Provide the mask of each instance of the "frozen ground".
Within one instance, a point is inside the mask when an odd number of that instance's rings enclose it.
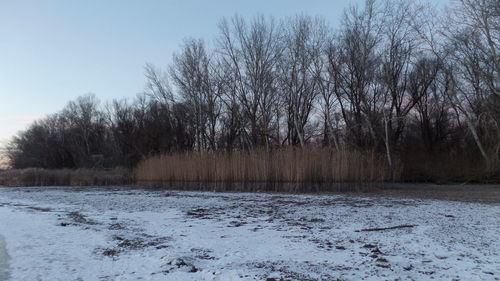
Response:
[[[340,195],[303,195],[150,191],[137,189],[65,188],[0,188],[0,279],[21,280],[281,280],[500,280],[500,205],[444,201],[425,199],[401,199],[388,197]],[[358,231],[363,229],[402,226],[407,227],[374,231]]]

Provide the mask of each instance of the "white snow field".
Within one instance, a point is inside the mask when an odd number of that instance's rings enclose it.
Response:
[[[5,188],[0,189],[0,251],[0,280],[65,280],[356,280],[500,280],[500,205],[416,199],[386,198],[378,196],[348,195],[306,195],[191,192],[121,188]],[[369,228],[385,228],[394,226],[407,226],[373,231],[358,231]]]

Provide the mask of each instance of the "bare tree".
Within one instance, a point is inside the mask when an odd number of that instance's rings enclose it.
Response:
[[[248,122],[245,132],[250,145],[268,145],[273,132],[273,106],[277,101],[278,97],[277,80],[277,64],[283,52],[281,41],[282,33],[280,26],[271,18],[267,19],[262,16],[257,17],[249,23],[236,15],[231,21],[223,20],[219,25],[220,33],[218,44],[221,61],[232,73],[231,78],[234,88],[234,93],[241,108],[244,120]]]
[[[434,152],[442,153],[444,159],[461,153],[473,159],[482,157],[490,172],[498,167],[500,155],[500,108],[498,47],[500,39],[500,7],[495,0],[456,0],[448,18],[439,17],[436,9],[409,0],[366,0],[364,5],[346,8],[339,30],[332,33],[323,19],[300,15],[280,21],[260,16],[249,21],[237,16],[221,21],[215,46],[210,47],[202,40],[186,39],[165,72],[149,63],[145,67],[146,87],[144,93],[130,101],[115,101],[104,110],[95,96],[88,95],[71,102],[61,111],[35,123],[15,138],[9,156],[15,167],[91,167],[94,155],[101,155],[102,162],[132,167],[141,160],[154,154],[178,151],[233,150],[251,149],[256,147],[303,146],[321,143],[339,149],[372,150],[385,155],[390,166],[396,171],[400,171],[399,160],[416,153],[426,154],[430,160]]]
[[[216,71],[212,65],[204,43],[200,40],[192,40],[186,40],[183,46],[180,54],[174,55],[173,64],[170,70],[172,78],[179,91],[181,98],[194,110],[192,118],[195,125],[196,143],[196,149],[199,151],[209,148],[216,149],[216,130],[221,112],[221,104],[220,100],[221,94],[221,84],[216,80],[217,76],[211,72]]]
[[[358,7],[352,7],[346,11],[342,22],[343,26],[340,32],[336,44],[329,49],[334,52],[329,54],[329,71],[334,90],[347,131],[347,142],[363,148],[376,145],[377,140],[375,127],[379,117],[375,111],[376,105],[380,103],[381,93],[376,82],[376,76],[380,63],[380,58],[377,51],[380,41],[382,27],[380,7],[376,5],[375,1],[369,0],[361,11]]]
[[[435,79],[438,69],[437,65],[422,45],[418,31],[414,29],[413,23],[420,21],[415,18],[429,16],[421,13],[422,9],[415,3],[408,1],[385,1],[385,7],[383,28],[381,34],[381,55],[382,59],[380,73],[380,82],[383,99],[381,104],[384,127],[384,142],[389,165],[393,167],[393,150],[397,148],[401,137],[405,128],[408,116],[417,104],[427,92],[428,88]]]
[[[79,97],[74,101],[70,101],[61,114],[63,125],[71,129],[70,134],[68,134],[69,142],[72,146],[72,150],[75,155],[75,159],[79,161],[78,166],[93,166],[92,155],[101,155],[102,149],[107,143],[102,142],[107,137],[106,122],[106,118],[100,107],[100,102],[94,94],[91,94]]]
[[[305,16],[298,16],[286,22],[284,39],[285,45],[284,53],[280,62],[280,77],[281,99],[286,109],[287,129],[286,141],[287,139],[289,144],[304,146],[307,139],[305,128],[309,121],[310,115],[317,98],[320,88],[322,66],[322,53],[326,45],[327,29],[324,21],[318,18],[313,18]]]
[[[147,63],[144,68],[144,73],[147,81],[146,84],[146,89],[145,94],[158,101],[167,104],[175,102],[175,98],[171,88],[170,87],[167,76],[159,69],[152,64]]]
[[[446,51],[443,56],[448,64],[448,70],[453,79],[453,89],[447,93],[451,103],[465,121],[474,140],[488,168],[492,168],[493,162],[498,161],[500,146],[498,140],[500,136],[499,116],[493,105],[499,104],[500,97],[499,92],[500,70],[499,66],[498,49],[500,38],[500,9],[496,1],[482,0],[461,0],[456,3],[451,16],[446,20],[449,24],[445,26],[445,34],[448,39]]]

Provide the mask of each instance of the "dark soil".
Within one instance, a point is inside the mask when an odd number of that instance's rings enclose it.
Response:
[[[500,184],[449,184],[445,185],[429,184],[414,184],[405,183],[401,184],[387,184],[379,185],[375,195],[390,196],[408,198],[436,199],[440,200],[459,201],[465,202],[488,203],[500,204]]]

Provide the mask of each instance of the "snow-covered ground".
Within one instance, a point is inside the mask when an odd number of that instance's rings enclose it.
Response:
[[[303,195],[158,191],[122,188],[0,188],[0,238],[0,274],[0,279],[19,280],[281,280],[391,280],[500,280],[500,205],[413,199],[384,198],[373,196],[331,195]],[[358,231],[363,229],[402,226],[408,227],[375,231]]]

